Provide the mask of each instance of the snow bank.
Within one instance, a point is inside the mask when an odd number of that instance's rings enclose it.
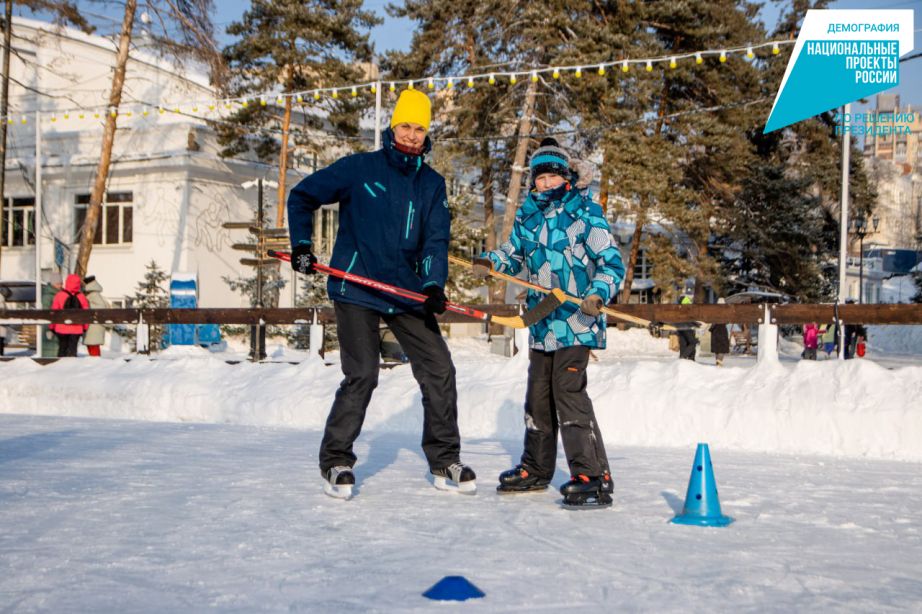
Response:
[[[879,326],[868,326],[869,348],[873,351],[890,353],[922,355],[922,325],[881,325]]]
[[[589,389],[611,456],[623,445],[688,447],[701,440],[731,450],[867,457],[922,461],[922,367],[911,366],[890,370],[866,360],[802,362],[723,368],[672,359],[663,341],[632,331],[611,334],[611,350],[598,353],[600,360],[589,365]],[[27,359],[0,363],[0,412],[178,422],[223,423],[321,429],[342,375],[337,365],[326,365],[316,357],[299,363],[227,364],[222,356],[193,348],[152,359],[72,359],[41,366]],[[484,342],[459,340],[451,343],[458,374],[460,422],[463,438],[520,440],[523,433],[522,407],[528,361],[523,353],[512,359],[491,355]],[[420,395],[408,365],[381,371],[380,382],[368,411],[365,430],[419,434],[422,420]]]

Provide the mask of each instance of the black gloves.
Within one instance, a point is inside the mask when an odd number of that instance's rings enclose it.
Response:
[[[429,313],[437,315],[443,314],[446,310],[447,298],[443,289],[435,285],[431,285],[424,288],[423,292],[427,297],[424,303],[425,310]]]
[[[312,252],[311,245],[309,242],[302,242],[292,248],[291,257],[291,265],[293,270],[300,273],[309,275],[314,274],[316,270],[313,265],[318,261]]]

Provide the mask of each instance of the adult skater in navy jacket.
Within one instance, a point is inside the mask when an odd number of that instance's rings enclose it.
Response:
[[[423,92],[406,89],[399,97],[389,128],[383,134],[383,148],[374,152],[349,155],[305,178],[289,193],[288,208],[293,268],[300,273],[313,274],[312,213],[324,204],[339,203],[339,229],[329,266],[428,295],[424,305],[330,276],[327,289],[335,307],[343,377],[327,420],[318,460],[327,495],[348,498],[355,480],[352,469],[356,459],[352,446],[360,432],[371,395],[379,380],[379,326],[382,319],[394,334],[410,360],[412,371],[421,389],[424,414],[422,444],[436,487],[472,493],[476,490],[475,472],[460,462],[460,438],[457,421],[457,397],[454,366],[434,315],[444,313],[450,221],[444,178],[423,161],[432,146],[427,134],[431,116],[430,100]]]

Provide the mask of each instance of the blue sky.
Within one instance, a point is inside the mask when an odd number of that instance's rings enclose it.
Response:
[[[365,0],[365,7],[377,13],[386,20],[383,24],[373,29],[371,37],[378,54],[390,49],[406,50],[409,46],[414,26],[412,21],[387,17],[383,7],[391,0]],[[831,3],[830,8],[843,9],[915,9],[915,47],[913,54],[922,52],[922,0],[838,0]],[[910,103],[915,108],[922,108],[922,58],[901,64],[900,86],[889,90],[900,94],[903,105]],[[225,44],[232,40],[222,32],[229,23],[239,19],[250,4],[249,0],[215,0],[216,9],[214,18],[217,31],[222,34],[218,41]],[[77,0],[77,4],[83,9],[102,15],[97,21],[100,33],[115,31],[120,24],[118,3],[111,4]],[[775,2],[768,1],[763,9],[763,20],[770,26],[774,25],[780,10]]]

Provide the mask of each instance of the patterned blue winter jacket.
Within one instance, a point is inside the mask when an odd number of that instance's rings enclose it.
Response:
[[[514,225],[509,238],[499,249],[487,253],[496,270],[512,275],[518,274],[524,266],[530,282],[548,288],[560,288],[571,295],[583,298],[591,294],[598,294],[606,305],[617,291],[625,271],[620,252],[613,241],[608,224],[600,207],[578,191],[566,185],[544,193],[532,192],[517,212]],[[530,327],[530,344],[532,349],[550,352],[565,347],[580,345],[603,349],[606,343],[604,314],[596,318],[582,313],[576,303],[566,303],[553,312],[549,317]],[[530,309],[543,298],[543,294],[528,290],[527,304]]]
[[[383,148],[374,152],[349,155],[303,179],[291,192],[287,201],[291,245],[312,241],[312,213],[324,204],[339,202],[339,227],[330,263],[331,267],[418,292],[430,285],[445,287],[448,269],[447,252],[450,235],[450,214],[447,204],[444,178],[422,160],[432,145],[427,137],[422,156],[406,155],[395,148],[392,130],[388,129],[383,134]],[[365,306],[384,313],[398,313],[422,309],[420,304],[330,276],[327,288],[331,300]]]

